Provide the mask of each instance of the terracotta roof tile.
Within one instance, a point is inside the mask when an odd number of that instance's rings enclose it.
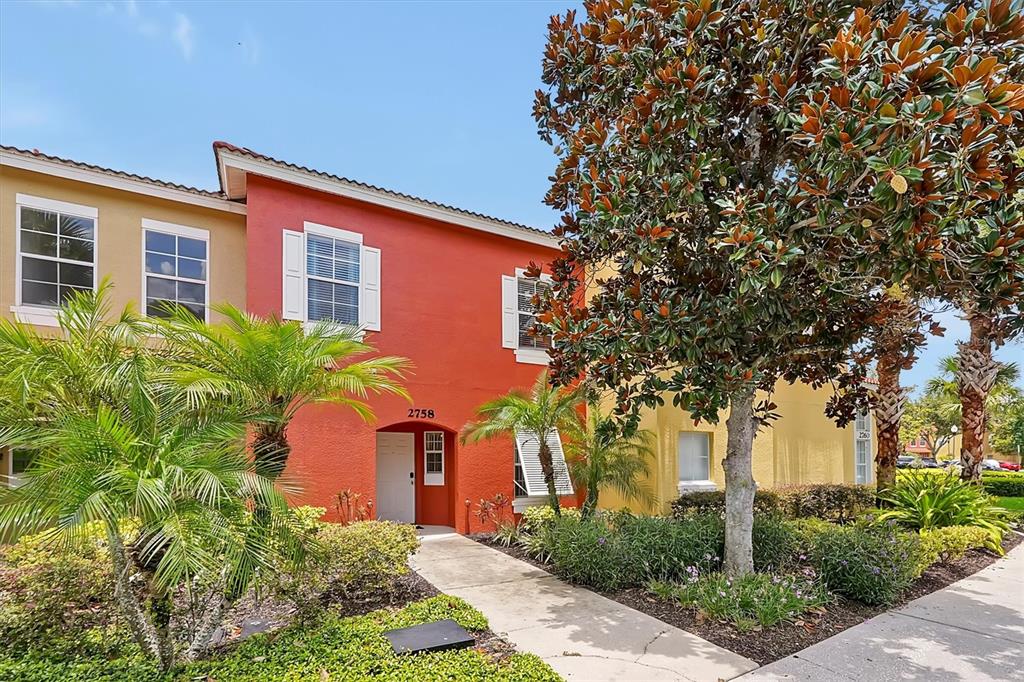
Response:
[[[411,195],[391,190],[285,161],[256,152],[248,148],[240,147],[224,141],[214,141],[213,146],[216,156],[218,150],[223,150],[243,155],[253,159],[315,176],[320,178],[352,185],[363,189],[388,195],[397,198],[435,208],[443,209],[461,214],[465,216],[483,220],[553,238],[550,232],[534,227],[459,208],[451,205],[432,201]]]
[[[0,150],[28,157],[59,163],[63,165],[106,174],[115,177],[142,182],[162,187],[190,193],[211,198],[227,200],[226,196],[223,192],[206,190],[136,174],[43,153],[35,149],[28,150],[6,145],[0,145]]]

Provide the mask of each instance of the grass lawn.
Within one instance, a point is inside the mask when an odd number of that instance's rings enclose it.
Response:
[[[1024,497],[995,497],[994,500],[996,505],[1012,511],[1024,512]]]
[[[499,662],[492,661],[484,652],[473,649],[418,655],[395,656],[382,632],[450,617],[471,631],[484,631],[488,623],[480,613],[458,598],[441,595],[407,605],[399,611],[380,610],[361,616],[342,618],[328,614],[317,622],[304,626],[296,624],[276,633],[253,636],[226,654],[178,668],[164,678],[147,662],[140,659],[104,659],[47,660],[45,656],[7,660],[0,653],[0,680],[21,680],[25,682],[51,682],[55,680],[96,681],[131,680],[139,682],[209,680],[220,682],[239,681],[295,681],[326,682],[368,680],[410,681],[415,680],[492,680],[512,682],[555,682],[560,679],[549,666],[533,655],[516,653]]]

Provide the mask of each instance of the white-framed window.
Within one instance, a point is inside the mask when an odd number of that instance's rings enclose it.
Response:
[[[445,454],[444,441],[444,433],[440,431],[426,431],[424,435],[424,485],[439,486],[444,485],[444,458]]]
[[[173,306],[180,306],[205,322],[208,318],[209,294],[209,231],[144,218],[142,222],[143,232],[143,297],[146,315],[153,317],[166,317]]]
[[[514,276],[502,275],[502,347],[515,349],[516,361],[533,364],[548,364],[549,358],[547,350],[551,347],[551,336],[531,336],[528,331],[536,321],[537,310],[533,302],[534,295],[551,288],[551,277],[543,274],[539,279],[527,277],[524,269],[516,269]]]
[[[380,331],[380,250],[363,245],[361,234],[305,221],[303,232],[283,230],[283,318],[310,322],[330,321],[338,324],[376,331]]]
[[[861,411],[856,415],[854,425],[854,479],[856,484],[866,484],[872,481],[872,462],[873,458],[872,449],[873,441],[870,414],[866,411]]]
[[[16,194],[17,245],[16,306],[12,309],[23,322],[56,325],[56,310],[73,292],[94,290],[96,286],[97,238],[98,209],[91,207],[21,194]]]
[[[21,483],[23,475],[30,464],[35,453],[33,450],[24,448],[7,448],[0,451],[0,484],[9,487],[17,487]]]
[[[715,489],[715,484],[711,481],[710,458],[711,447],[710,434],[705,432],[679,432],[677,443],[677,463],[678,483],[680,491],[686,490]]]
[[[514,498],[525,498],[530,497],[527,487],[525,475],[517,447],[514,457]]]

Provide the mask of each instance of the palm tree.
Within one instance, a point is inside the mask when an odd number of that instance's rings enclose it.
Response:
[[[242,593],[260,568],[269,568],[272,550],[296,549],[295,538],[281,522],[255,528],[246,505],[253,501],[273,512],[275,519],[287,519],[287,502],[271,480],[257,473],[245,452],[245,416],[226,402],[208,401],[201,406],[167,378],[167,356],[153,347],[147,323],[127,308],[110,324],[106,281],[98,291],[75,294],[59,314],[62,337],[42,337],[27,325],[0,319],[0,446],[32,449],[34,456],[18,487],[0,492],[0,536],[11,539],[25,533],[42,532],[51,541],[71,546],[97,524],[106,533],[115,582],[115,600],[142,650],[166,670],[174,663],[176,634],[170,631],[173,593],[197,585],[213,585],[205,618],[191,626],[188,657],[205,650],[228,596]]]
[[[566,448],[570,474],[574,480],[586,490],[586,498],[582,511],[583,517],[590,517],[596,509],[600,492],[604,489],[616,490],[625,500],[632,500],[649,507],[654,501],[654,495],[643,481],[650,473],[649,463],[655,456],[653,445],[653,434],[648,431],[639,431],[629,437],[619,434],[614,420],[601,414],[596,405],[588,408],[586,426]]]
[[[477,420],[465,424],[462,433],[462,442],[473,442],[503,436],[515,436],[518,431],[537,435],[539,442],[539,460],[547,487],[550,504],[556,515],[560,515],[560,507],[556,488],[552,454],[545,436],[553,430],[568,434],[576,433],[580,428],[580,408],[582,404],[582,393],[580,389],[557,388],[550,385],[546,371],[540,373],[529,394],[517,389],[482,405],[477,410]]]
[[[228,304],[215,307],[227,320],[221,324],[209,324],[180,309],[160,324],[162,333],[176,354],[186,359],[174,372],[175,380],[198,399],[213,396],[238,401],[250,410],[253,431],[252,448],[259,472],[275,480],[283,472],[291,450],[287,435],[289,423],[301,408],[312,403],[332,403],[350,408],[368,422],[374,414],[365,401],[369,394],[391,393],[408,398],[408,394],[399,381],[410,365],[407,359],[395,357],[373,357],[361,360],[353,359],[372,352],[373,348],[360,340],[361,331],[323,321],[305,329],[300,322],[252,316]]]
[[[980,470],[987,439],[986,435],[989,419],[993,406],[997,403],[1011,398],[1020,391],[1016,386],[1020,376],[1019,367],[1014,363],[1002,363],[992,360],[987,371],[976,368],[968,372],[961,371],[961,356],[947,356],[940,361],[939,368],[940,374],[929,381],[926,387],[926,394],[940,399],[943,412],[960,423],[962,436],[961,461],[963,479],[980,480]],[[985,363],[974,363],[983,368]],[[961,353],[969,351],[962,346]]]

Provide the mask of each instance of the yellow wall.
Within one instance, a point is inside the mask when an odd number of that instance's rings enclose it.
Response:
[[[99,211],[96,226],[98,260],[97,282],[109,274],[114,286],[110,300],[116,311],[131,301],[138,309],[143,289],[142,243],[143,233],[141,221],[145,218],[209,230],[209,300],[211,304],[227,302],[244,308],[246,300],[246,261],[245,216],[57,177],[3,165],[0,169],[0,315],[12,317],[11,308],[15,304],[16,224],[16,197],[18,193],[93,207]],[[211,321],[218,317],[212,312]]]
[[[765,488],[804,483],[852,483],[854,479],[854,438],[852,425],[841,430],[823,414],[829,391],[815,390],[805,385],[780,382],[772,396],[780,417],[758,433],[753,446],[753,474],[758,486]],[[613,509],[628,506],[637,511],[668,512],[670,502],[678,496],[677,449],[678,433],[682,431],[709,432],[711,449],[711,479],[720,489],[724,488],[724,472],[722,468],[727,442],[726,411],[717,425],[703,423],[695,426],[688,413],[672,406],[670,398],[663,407],[645,411],[641,419],[641,427],[656,434],[656,461],[651,463],[651,476],[648,482],[658,501],[653,509],[639,509],[635,503],[627,504],[613,491],[601,491],[600,507]]]

